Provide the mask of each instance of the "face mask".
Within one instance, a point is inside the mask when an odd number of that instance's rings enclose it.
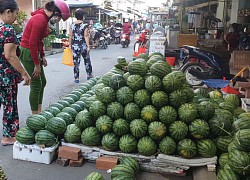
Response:
[[[229,32],[234,32],[234,29],[233,28],[229,28]]]
[[[53,16],[50,20],[50,24],[54,25],[54,24],[58,23],[61,19],[61,17],[55,16]]]

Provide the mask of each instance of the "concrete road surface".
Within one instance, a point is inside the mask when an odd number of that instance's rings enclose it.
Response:
[[[12,159],[12,146],[4,147],[0,145],[0,166],[2,166],[9,180],[77,180],[84,179],[85,176],[91,172],[96,171],[95,164],[86,162],[83,167],[62,167],[54,163],[50,165],[21,161]],[[44,96],[43,109],[47,108],[50,104],[58,101],[62,97],[78,86],[74,83],[73,72],[73,67],[68,67],[61,64],[62,53],[60,53],[55,55],[47,56],[48,65],[45,69],[45,72],[47,80]],[[128,61],[132,60],[133,44],[132,44],[127,48],[122,48],[121,45],[110,45],[107,50],[101,49],[95,49],[91,50],[91,57],[94,75],[99,76],[110,70],[116,63],[117,56],[124,56]],[[19,85],[18,100],[18,104],[20,119],[20,127],[24,127],[26,119],[31,113],[28,100],[29,92],[29,87],[25,87],[21,84]],[[191,180],[193,176],[179,177],[168,175],[164,177],[154,173],[148,173],[144,172],[138,175],[138,179],[149,180],[155,179],[160,180]],[[80,70],[80,83],[87,81],[86,80],[86,74],[83,63],[81,63]],[[100,171],[104,175],[107,180],[110,179],[110,175],[104,171]],[[0,123],[0,130],[1,128],[0,138],[2,138],[2,123]],[[0,118],[2,121],[2,110],[1,110]]]

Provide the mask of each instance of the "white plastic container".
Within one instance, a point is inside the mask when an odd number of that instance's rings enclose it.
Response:
[[[250,112],[250,98],[241,98],[242,104],[242,110],[243,108],[246,112]]]
[[[54,160],[57,147],[58,147],[58,144],[53,145],[55,146],[44,148],[42,148],[35,144],[31,145],[25,145],[20,143],[16,141],[13,146],[13,159],[29,161],[34,162],[46,164],[49,164]]]

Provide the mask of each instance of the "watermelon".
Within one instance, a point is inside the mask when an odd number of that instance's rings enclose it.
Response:
[[[181,140],[185,138],[187,136],[188,132],[188,128],[187,124],[181,121],[176,121],[172,123],[171,123],[169,127],[169,131],[170,137],[171,137],[176,140]]]
[[[139,154],[146,156],[150,156],[154,154],[155,153],[157,149],[157,145],[151,137],[145,136],[146,137],[142,137],[138,142],[137,147]]]
[[[193,89],[188,87],[189,88],[185,87],[182,87],[180,90],[185,93],[187,101],[185,102],[193,102],[194,96],[194,94]]]
[[[140,108],[137,104],[133,103],[129,103],[125,106],[124,111],[124,115],[126,119],[127,120],[129,121],[140,118],[141,111]]]
[[[62,118],[66,123],[66,125],[72,124],[73,123],[73,119],[70,114],[69,114],[65,112],[61,112],[57,114],[56,117]]]
[[[247,117],[248,118],[243,118],[235,119],[237,120],[233,122],[232,126],[232,130],[235,132],[236,132],[243,129],[250,129],[250,116],[249,118]]]
[[[99,100],[96,96],[97,95],[94,95],[89,97],[85,100],[86,108],[86,109],[90,109],[89,108],[93,102]]]
[[[112,75],[109,81],[109,86],[115,90],[117,90],[122,87],[126,85],[126,81],[125,79],[122,75],[118,74],[113,74],[115,75]]]
[[[249,154],[243,151],[235,150],[231,150],[233,151],[229,152],[228,161],[228,163],[231,169],[235,172],[242,175],[249,175],[250,173],[250,168],[249,163],[250,165],[250,159]]]
[[[117,136],[121,136],[126,134],[129,133],[130,129],[129,124],[125,119],[120,119],[122,118],[115,120],[113,124],[113,131]]]
[[[171,137],[167,136],[165,137],[160,141],[159,146],[160,152],[167,155],[173,155],[176,150],[176,144],[175,142]]]
[[[197,139],[200,139],[205,138],[209,135],[210,131],[210,129],[209,125],[206,121],[199,119],[197,119],[193,121],[189,126],[189,131],[192,136]]]
[[[72,97],[63,97],[62,100],[66,101],[70,104],[72,104],[76,102]]]
[[[139,54],[136,58],[141,58],[147,61],[148,59],[148,55],[144,53]]]
[[[205,101],[198,104],[198,114],[199,118],[203,119],[204,120],[208,120],[213,117],[215,113],[215,109],[212,103],[208,101]]]
[[[137,148],[137,141],[135,137],[129,134],[128,134],[121,136],[121,137],[119,141],[119,148],[120,148],[122,152],[127,153],[134,152]]]
[[[165,125],[161,122],[155,121],[156,122],[151,122],[148,127],[148,132],[150,137],[155,140],[161,140],[165,135],[167,130]]]
[[[119,56],[118,55],[117,60],[118,64],[124,65],[127,64],[125,57]]]
[[[55,144],[56,143],[56,139],[55,135],[47,130],[40,130],[36,133],[35,137],[35,141],[37,145],[46,146],[44,147],[49,147]]]
[[[118,148],[119,144],[119,138],[113,133],[109,133],[105,134],[102,138],[102,142],[101,140],[102,146],[105,150],[112,151],[116,150]]]
[[[112,130],[112,126],[113,122],[111,118],[109,116],[105,115],[101,116],[96,120],[96,127],[100,133],[105,134],[111,131]]]
[[[49,106],[50,107],[56,107],[57,108],[61,111],[64,107],[65,106],[59,103],[54,103]]]
[[[224,153],[222,154],[221,154],[218,161],[221,168],[225,168],[223,167],[228,163],[228,159],[229,153]]]
[[[234,117],[238,118],[239,115],[243,113],[246,113],[246,111],[240,107],[237,107],[234,111]]]
[[[89,127],[87,128],[82,132],[81,136],[81,140],[84,145],[91,146],[99,145],[101,141],[101,137],[99,132],[97,128],[93,127]]]
[[[86,93],[84,91],[79,89],[76,89],[70,92],[72,93],[69,94],[73,94],[77,96],[78,96],[78,100],[80,96],[84,93]]]
[[[136,91],[144,88],[144,83],[145,81],[143,77],[139,75],[130,75],[127,79],[127,86],[130,88],[134,91]]]
[[[66,123],[62,118],[58,117],[54,117],[49,120],[48,121],[46,125],[46,129],[51,132],[57,135],[65,134],[63,133],[65,132],[67,127]]]
[[[218,172],[216,179],[219,180],[240,180],[240,179],[239,175],[234,172],[230,169],[224,168],[225,169],[220,169]]]
[[[71,104],[70,107],[74,109],[78,112],[82,111],[84,108],[83,108],[77,104],[75,103],[73,104]]]
[[[181,87],[186,81],[186,79],[184,73],[180,71],[174,71],[170,73],[163,77],[162,84],[163,82],[163,88],[168,92],[172,92],[180,88],[181,88]]]
[[[146,105],[148,106],[143,107],[141,111],[141,118],[148,123],[150,123],[157,120],[158,118],[158,112],[156,108],[155,107],[151,105]]]
[[[195,156],[197,152],[197,148],[195,142],[190,139],[184,139],[180,141],[179,142],[177,146],[177,148],[179,155],[183,157],[184,158],[190,159],[191,158]]]
[[[106,87],[102,89],[96,91],[96,95],[99,101],[104,102],[102,103],[108,104],[114,101],[115,101],[116,95],[116,94],[115,90],[109,87]]]
[[[230,102],[221,102],[219,105],[220,108],[223,109],[227,110],[231,112],[234,112],[235,108],[234,104],[233,104]]]
[[[117,89],[116,95],[117,101],[123,105],[125,105],[133,101],[134,97],[134,92],[129,87],[125,86],[126,87],[123,87],[118,90]]]
[[[34,144],[35,142],[35,132],[30,129],[31,128],[26,127],[25,128],[21,128],[17,131],[16,136],[15,135],[17,141],[20,143],[29,145],[30,144]]]
[[[146,105],[150,105],[151,103],[151,97],[150,93],[146,90],[144,89],[143,89],[136,91],[136,93],[134,95],[134,102],[142,108],[146,106]]]
[[[196,118],[198,114],[198,112],[196,104],[192,103],[186,103],[184,104],[183,104],[179,107],[178,112],[178,113],[180,120],[186,122],[184,123],[189,123],[196,119]]]
[[[217,90],[213,90],[215,91],[210,91],[209,93],[209,97],[212,99],[219,99],[223,98],[223,96],[221,92]]]
[[[93,172],[91,173],[87,176],[86,176],[84,180],[105,180],[105,179],[101,173],[97,172]]]
[[[197,149],[200,155],[205,158],[210,158],[216,156],[217,150],[215,143],[212,140],[208,139],[200,139],[202,140],[198,140],[197,143]]]
[[[208,98],[209,97],[208,92],[209,91],[205,88],[198,88],[194,90],[195,97],[196,96],[203,97],[204,98]]]
[[[65,112],[69,114],[69,116],[70,114],[73,120],[74,120],[76,116],[78,113],[76,110],[71,107],[66,107],[61,111],[64,112]]]
[[[47,122],[46,118],[44,116],[36,114],[29,116],[26,121],[26,125],[32,130],[36,132],[40,130],[46,129],[45,128],[45,126]]]
[[[186,92],[184,92],[184,91],[180,89],[180,90],[173,91],[173,92],[169,94],[169,99],[171,106],[173,106],[175,108],[179,108],[182,104],[186,103],[188,99],[187,100]]]
[[[127,80],[130,75],[129,71],[128,73],[127,71],[123,76],[127,83]]]
[[[46,118],[47,121],[51,118],[55,116],[51,113],[47,111],[43,111],[40,113],[38,114],[41,115]]]
[[[153,92],[157,91],[161,90],[162,84],[161,79],[159,77],[151,75],[152,76],[148,76],[145,81],[145,86],[146,90],[152,93],[155,93]]]
[[[66,97],[69,97],[73,99],[75,103],[77,101],[78,101],[81,95],[78,96],[78,95],[70,93],[71,94],[67,94]],[[71,104],[72,104],[72,103],[71,102]]]
[[[106,114],[106,106],[103,102],[99,101],[95,101],[90,105],[89,110],[89,111],[92,117],[95,119],[99,118],[101,116]]]
[[[79,112],[76,117],[75,120],[75,124],[82,130],[86,129],[86,128],[94,125],[94,121],[89,111],[88,110],[84,110],[80,112]]]
[[[175,121],[177,117],[177,113],[176,111],[173,107],[169,106],[165,106],[161,108],[159,112],[159,117],[160,121],[164,123],[166,125],[168,125]]]
[[[102,83],[107,86],[109,86],[109,82],[110,78],[116,73],[110,72],[108,72],[104,74],[101,79],[102,79]]]
[[[50,112],[52,114],[54,115],[52,116],[55,116],[62,111],[56,107],[50,106],[52,107],[48,107],[45,111]]]
[[[209,120],[209,125],[211,130],[213,134],[213,135],[218,136],[222,136],[229,135],[229,134],[231,130],[231,123],[230,119],[222,118],[219,119],[218,116],[215,116]]]
[[[137,60],[130,62],[128,66],[128,72],[132,75],[136,74],[139,75],[144,76],[146,75],[148,71],[148,68],[145,63],[146,62],[136,61]]]
[[[124,177],[128,180],[134,179],[134,172],[133,168],[127,165],[123,164],[119,164],[115,166],[114,166],[111,171],[111,179],[119,179],[119,177]]]
[[[91,90],[95,91],[93,92],[99,91],[104,88],[107,87],[107,86],[102,83],[98,84],[95,84],[97,85],[93,86]]]
[[[235,137],[237,144],[236,142],[236,146],[237,146],[245,150],[246,151],[250,151],[250,145],[249,147],[250,141],[250,129],[241,129],[243,130],[238,130],[240,131],[236,132]]]
[[[107,106],[107,115],[113,119],[117,119],[122,117],[123,115],[124,109],[122,105],[123,104],[121,104],[118,102],[113,102]]]
[[[135,158],[127,156],[123,156],[120,160],[120,164],[124,164],[133,168],[135,174],[136,173],[139,171],[139,164],[137,160]]]
[[[57,103],[61,104],[65,107],[71,106],[70,105],[70,103],[68,101],[64,100],[62,100],[62,99],[57,102]]]
[[[144,120],[140,119],[136,119],[132,121],[131,120],[130,127],[131,134],[137,138],[140,138],[146,135],[147,134],[147,130],[148,128],[147,124]]]
[[[168,95],[163,91],[157,91],[153,93],[151,97],[151,99],[152,105],[156,107],[157,108],[162,108],[162,107],[167,105],[168,103]]]
[[[240,106],[240,100],[238,96],[234,94],[227,94],[224,98],[225,102],[228,102],[233,104],[235,108]]]
[[[72,143],[76,143],[80,142],[81,138],[81,133],[82,133],[80,128],[74,124],[69,124],[71,125],[68,125],[66,130],[64,134],[64,140],[67,142]]]
[[[231,125],[234,121],[234,118],[232,113],[227,110],[223,109],[215,109],[215,113],[214,117],[217,117],[219,119],[228,119],[231,123]]]
[[[230,136],[221,136],[217,138],[216,138],[215,142],[216,142],[217,149],[221,151],[219,152],[228,152],[228,146],[231,142],[232,141],[232,137]]]
[[[250,113],[246,113],[248,112],[244,113],[243,113],[238,116],[238,118],[250,118]]]
[[[150,70],[151,74],[152,74],[159,77],[160,78],[162,78],[171,72],[171,68],[167,62],[165,61],[159,61],[155,63],[150,67]]]

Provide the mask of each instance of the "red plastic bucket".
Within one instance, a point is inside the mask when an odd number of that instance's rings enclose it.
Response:
[[[177,58],[173,57],[166,57],[166,59],[167,63],[171,66],[175,66],[175,59]]]

